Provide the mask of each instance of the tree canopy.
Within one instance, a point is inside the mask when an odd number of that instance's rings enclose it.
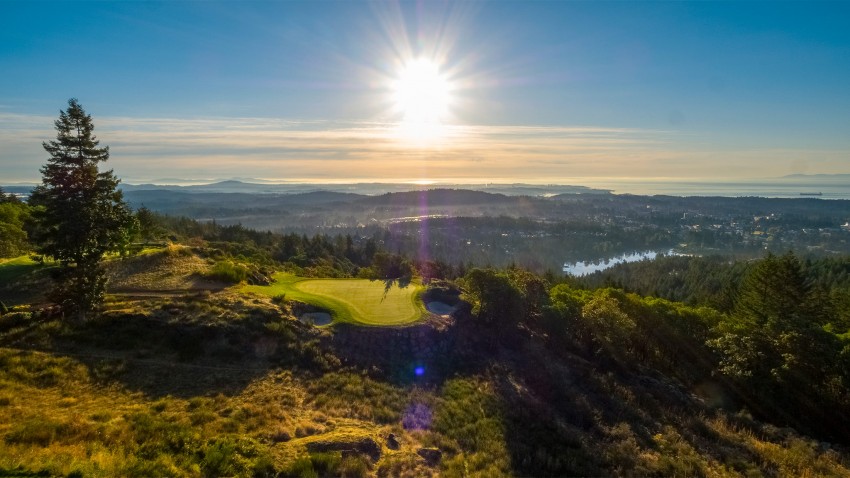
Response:
[[[81,316],[92,309],[101,301],[105,287],[105,278],[99,266],[105,253],[120,249],[127,244],[134,218],[117,187],[119,181],[111,170],[101,172],[98,164],[109,160],[109,147],[99,147],[99,142],[93,133],[94,125],[91,116],[87,114],[76,99],[69,99],[67,110],[61,111],[55,123],[57,139],[42,143],[50,157],[42,168],[42,184],[35,188],[30,199],[30,204],[36,207],[34,213],[39,225],[34,234],[38,252],[56,259],[62,264],[54,299]]]
[[[30,207],[12,194],[6,194],[0,187],[0,258],[14,257],[23,254],[29,250],[28,236],[26,232],[25,224],[30,216]]]

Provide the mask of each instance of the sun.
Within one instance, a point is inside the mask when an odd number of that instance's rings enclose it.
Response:
[[[403,122],[407,127],[420,126],[427,129],[440,125],[445,120],[449,110],[451,95],[451,83],[441,73],[437,64],[431,60],[420,58],[408,62],[404,64],[392,86],[396,110],[403,115]]]

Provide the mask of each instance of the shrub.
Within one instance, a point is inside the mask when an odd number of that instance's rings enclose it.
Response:
[[[218,416],[217,414],[211,411],[207,410],[198,410],[190,415],[190,421],[193,426],[197,426],[202,425],[206,423],[212,422],[216,420]]]
[[[299,458],[281,473],[282,476],[296,478],[315,478],[327,476],[341,476],[341,470],[340,468],[343,461],[340,452],[334,453],[313,453],[306,457]],[[363,476],[361,475],[343,475],[346,476]]]
[[[502,422],[500,405],[497,397],[485,383],[470,379],[451,379],[443,385],[441,396],[434,414],[433,429],[447,440],[439,444],[441,449],[456,449],[460,453],[443,461],[443,471],[446,476],[465,476],[469,474],[476,474],[482,476],[510,476],[510,458],[506,443],[504,426]]]
[[[345,456],[339,464],[338,475],[344,478],[361,478],[369,476],[370,464],[366,458],[362,456]]]
[[[37,445],[43,447],[47,446],[56,439],[62,424],[58,422],[51,421],[44,418],[38,417],[19,422],[6,436],[5,440],[9,443]]]
[[[294,462],[286,469],[282,472],[282,476],[294,478],[318,478],[319,475],[314,468],[310,457],[302,457]]]
[[[201,462],[201,467],[205,476],[241,476],[248,475],[250,471],[256,476],[268,475],[274,472],[272,461],[262,446],[254,440],[240,437],[224,436],[210,441],[203,450],[203,458]]]
[[[8,311],[0,313],[2,315],[2,319],[0,319],[0,331],[7,331],[25,324],[31,319],[31,314],[27,312],[13,312],[9,313]]]
[[[178,423],[174,423],[165,419],[142,412],[130,414],[126,417],[134,436],[136,443],[140,445],[139,453],[142,457],[158,455],[162,453],[182,453],[196,448],[198,439],[195,432],[190,426]]]
[[[215,263],[215,264],[207,275],[207,277],[229,283],[239,283],[247,279],[249,270],[247,266],[229,261],[223,260]]]
[[[190,256],[192,255],[192,248],[174,244],[168,244],[163,250],[164,255],[173,257]]]

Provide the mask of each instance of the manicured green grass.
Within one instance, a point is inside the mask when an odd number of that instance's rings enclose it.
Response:
[[[282,295],[287,299],[301,301],[328,310],[335,321],[342,321],[376,326],[393,325],[401,325],[415,322],[423,316],[425,309],[420,299],[421,285],[412,283],[406,287],[401,288],[394,284],[388,290],[383,281],[372,281],[365,279],[319,279],[303,278],[286,274],[276,274],[274,284],[267,286],[246,286],[245,290],[274,297]]]

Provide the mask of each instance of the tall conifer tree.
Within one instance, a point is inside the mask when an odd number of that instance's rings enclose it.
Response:
[[[35,214],[39,224],[36,240],[39,252],[57,259],[61,265],[56,276],[56,285],[51,298],[63,305],[68,312],[82,320],[102,302],[106,283],[105,274],[100,265],[104,254],[125,246],[134,219],[117,186],[119,182],[111,170],[100,172],[98,165],[109,159],[109,147],[99,147],[99,142],[93,134],[94,126],[91,116],[86,113],[76,99],[69,99],[67,110],[61,112],[55,123],[57,139],[42,143],[50,157],[42,169],[42,184],[34,190],[30,202],[38,207]]]

